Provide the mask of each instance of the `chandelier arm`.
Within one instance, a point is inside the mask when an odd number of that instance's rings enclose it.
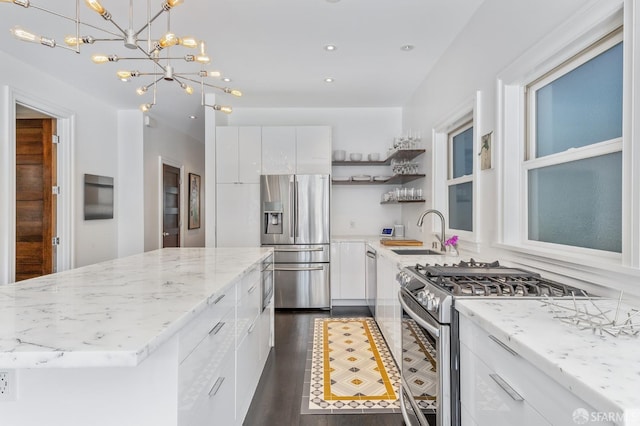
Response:
[[[156,13],[156,15],[149,20],[145,25],[138,30],[135,34],[136,37],[151,25],[158,17],[162,15],[165,11],[166,10],[162,9],[160,11]]]
[[[202,84],[206,86],[214,88],[226,93],[225,88],[207,83],[206,83],[202,80],[195,80],[188,77],[187,76],[186,78],[184,73],[180,73],[179,76],[184,79],[198,84]]]
[[[38,10],[42,11],[70,21],[76,22],[76,18],[67,16],[62,14],[43,7],[32,4],[30,4],[29,7]],[[121,36],[118,34],[97,26],[80,21],[79,23],[84,26],[90,27],[100,31],[102,31],[115,36]]]

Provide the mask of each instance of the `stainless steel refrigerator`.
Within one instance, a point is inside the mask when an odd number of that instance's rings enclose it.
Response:
[[[329,309],[331,305],[330,284],[330,175],[261,175],[261,245],[274,247],[274,293],[275,307],[297,309],[312,308]]]

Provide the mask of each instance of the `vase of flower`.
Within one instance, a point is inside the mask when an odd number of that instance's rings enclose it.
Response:
[[[458,251],[458,237],[457,235],[453,235],[453,236],[446,240],[444,244],[446,248],[447,253],[450,255],[456,256],[459,254]]]

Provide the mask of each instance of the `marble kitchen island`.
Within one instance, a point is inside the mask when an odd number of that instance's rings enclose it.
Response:
[[[237,415],[245,416],[233,397],[237,393],[235,372],[236,358],[242,354],[240,348],[251,348],[255,353],[256,377],[249,379],[254,390],[268,352],[251,339],[262,332],[269,335],[273,309],[262,310],[260,286],[261,263],[271,254],[271,249],[253,248],[184,248],[164,249],[114,260],[0,287],[0,372],[7,372],[16,392],[0,402],[0,424],[5,426],[58,425],[169,425],[198,424],[197,417],[213,410],[203,401],[220,391],[226,409],[232,411],[220,417],[233,420]],[[261,337],[260,342],[273,342],[270,335]]]

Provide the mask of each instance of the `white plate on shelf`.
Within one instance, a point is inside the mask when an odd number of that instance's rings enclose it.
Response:
[[[384,182],[390,179],[392,177],[390,176],[375,176],[374,175],[373,180],[379,182]]]
[[[371,176],[367,175],[355,175],[357,176],[353,176],[350,178],[354,181],[361,181],[359,182],[371,181]]]
[[[335,182],[347,182],[351,180],[351,177],[347,176],[344,177],[332,176],[332,181]]]

